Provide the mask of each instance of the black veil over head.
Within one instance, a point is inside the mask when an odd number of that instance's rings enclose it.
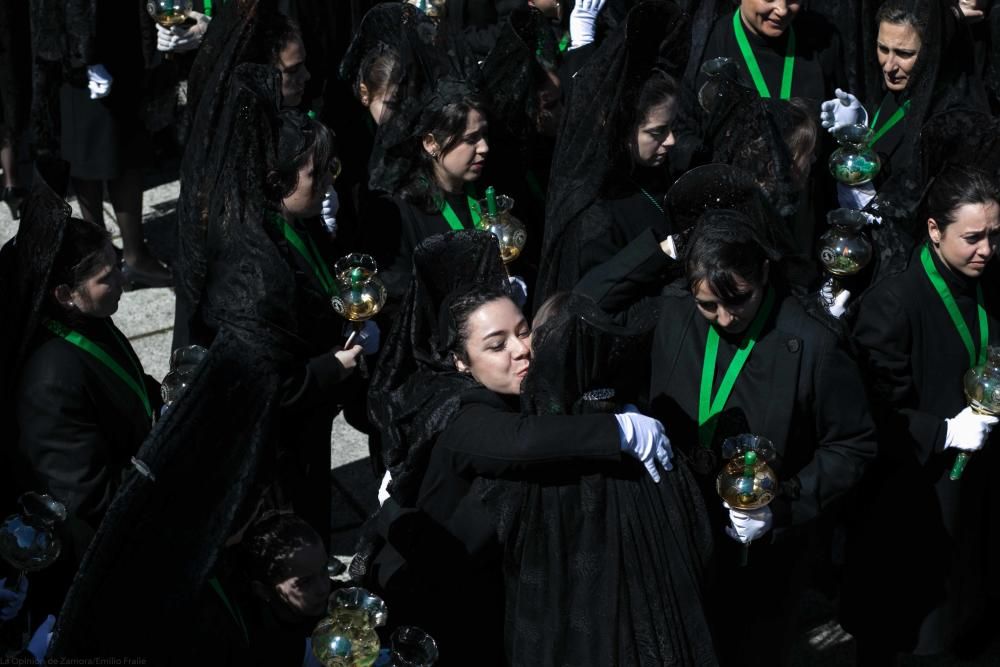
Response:
[[[6,442],[0,453],[0,512],[9,509],[19,486],[13,478],[14,465],[12,460],[16,439],[13,426],[17,422],[14,414],[16,383],[33,338],[44,317],[46,290],[67,227],[71,222],[71,210],[63,198],[69,182],[69,164],[50,158],[40,158],[36,163],[36,171],[31,190],[23,205],[18,231],[0,250],[0,281],[6,324],[0,332],[0,418],[8,425]]]
[[[419,139],[427,131],[426,120],[434,110],[479,88],[480,72],[477,63],[459,36],[451,35],[443,23],[435,24],[412,5],[405,4],[398,10],[402,33],[398,48],[400,78],[396,91],[396,107],[391,116],[379,125],[369,165],[369,188],[397,195],[413,176],[422,150]]]
[[[594,404],[620,404],[624,401],[636,401],[639,392],[635,362],[648,356],[643,354],[659,314],[656,308],[646,309],[626,327],[614,323],[591,298],[569,291],[550,297],[555,304],[554,313],[532,331],[532,365],[523,385],[521,396],[522,411],[531,414],[579,414],[591,412]]]
[[[889,175],[869,207],[880,216],[903,220],[914,215],[926,185],[919,164],[917,138],[923,125],[934,114],[949,110],[988,111],[988,104],[982,82],[976,72],[972,36],[956,4],[948,0],[906,0],[906,4],[921,20],[924,32],[920,54],[911,74],[906,96],[911,105],[904,119],[905,138],[898,151],[907,151],[893,162],[911,166]],[[863,0],[861,31],[862,47],[865,53],[864,94],[858,96],[870,105],[878,104],[886,91],[877,58],[877,13],[884,0]]]
[[[560,265],[573,260],[571,246],[576,245],[575,230],[579,217],[599,196],[613,174],[631,174],[630,137],[636,122],[636,99],[641,86],[656,67],[678,80],[684,69],[688,52],[689,28],[687,17],[676,4],[667,0],[652,0],[638,4],[630,11],[625,22],[610,34],[576,75],[560,126],[552,165],[546,209],[546,222],[542,250],[542,262],[536,292],[545,297],[559,289],[562,274],[574,273],[572,268]],[[571,250],[561,252],[563,245]]]
[[[485,91],[490,101],[490,109],[494,120],[502,123],[508,134],[515,139],[523,141],[531,137],[535,129],[535,120],[539,114],[538,91],[546,72],[554,72],[558,62],[558,46],[550,22],[539,10],[529,7],[524,7],[512,11],[501,28],[495,47],[489,53],[482,66]]]
[[[442,343],[449,333],[440,329],[442,303],[463,289],[478,285],[492,286],[506,293],[509,289],[495,237],[485,231],[467,230],[429,237],[414,250],[413,277],[393,327],[388,335],[371,382],[369,395],[370,417],[382,434],[385,461],[392,475],[392,495],[401,505],[412,506],[415,502],[431,448],[438,434],[448,425],[458,408],[461,390],[476,383],[470,376],[456,371],[450,354]]]

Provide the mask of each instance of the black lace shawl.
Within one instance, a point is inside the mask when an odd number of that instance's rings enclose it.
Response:
[[[484,284],[507,290],[507,282],[495,238],[486,232],[462,231],[429,237],[414,252],[413,276],[394,325],[386,337],[378,363],[370,384],[369,401],[369,417],[382,435],[385,462],[393,477],[391,489],[394,498],[403,506],[414,506],[432,445],[458,409],[461,389],[475,385],[469,376],[455,371],[450,356],[439,351],[440,336],[447,334],[439,330],[439,311],[442,301],[460,287]]]
[[[581,243],[580,216],[600,195],[611,174],[632,172],[629,136],[635,125],[635,108],[638,89],[655,66],[678,78],[686,63],[689,31],[687,17],[674,2],[655,0],[641,3],[631,10],[625,22],[604,40],[575,77],[560,127],[551,169],[540,271],[535,290],[538,304],[559,289],[568,289],[580,278],[579,259]]]
[[[692,476],[681,461],[655,485],[640,464],[627,459],[618,465],[577,472],[574,477],[534,482],[476,481],[476,488],[496,516],[505,553],[506,608],[505,631],[507,657],[509,664],[582,665],[716,665],[710,633],[702,609],[701,578],[708,564],[712,541],[705,508]],[[521,395],[524,414],[580,414],[617,411],[625,400],[633,400],[643,383],[641,367],[648,359],[650,334],[658,314],[652,309],[627,329],[614,325],[590,298],[572,294],[560,311],[533,332],[533,361]]]

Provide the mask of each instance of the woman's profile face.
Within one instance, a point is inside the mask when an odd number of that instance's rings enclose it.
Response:
[[[669,148],[676,143],[672,130],[672,124],[675,114],[676,98],[671,97],[666,102],[652,107],[637,127],[634,139],[634,160],[637,165],[645,167],[652,167],[661,166],[666,161]]]
[[[456,368],[462,372],[468,372],[483,386],[499,394],[516,395],[520,393],[521,384],[528,371],[531,360],[531,331],[522,311],[508,298],[504,297],[487,302],[472,312],[467,321],[468,338],[465,345],[466,361],[456,359]]]
[[[763,284],[755,285],[735,275],[737,295],[734,299],[724,300],[717,295],[707,281],[700,281],[691,288],[698,312],[711,323],[728,334],[740,334],[746,331],[760,308],[766,289],[767,266],[765,266]]]
[[[886,88],[893,92],[903,91],[910,85],[912,72],[917,62],[922,44],[922,39],[916,28],[908,23],[890,23],[884,21],[880,23],[877,39],[877,55]]]
[[[113,247],[109,241],[102,252],[103,260],[94,272],[74,287],[61,286],[56,288],[56,298],[66,308],[89,317],[100,318],[110,317],[117,311],[123,290],[123,279]]]
[[[315,167],[313,156],[311,155],[298,171],[296,185],[292,192],[282,199],[283,214],[287,217],[294,218],[301,218],[315,216],[320,214],[324,195],[327,189],[332,185],[333,175],[330,170],[325,168],[320,171]]]
[[[298,617],[313,617],[322,615],[326,610],[331,586],[327,567],[328,556],[321,544],[308,544],[298,549],[285,563],[286,569],[284,578],[273,584],[273,595],[289,612]]]
[[[460,191],[464,185],[479,179],[485,166],[489,148],[487,137],[488,126],[485,117],[477,110],[473,109],[468,112],[465,130],[456,142],[446,152],[442,150],[431,134],[424,139],[424,149],[431,155],[434,162],[435,177],[444,189],[454,192]]]
[[[300,39],[292,39],[286,43],[279,53],[276,65],[281,72],[282,100],[282,107],[296,107],[301,103],[306,84],[311,79],[310,74],[305,64],[306,56],[305,47]]]
[[[942,229],[933,218],[928,220],[928,233],[931,241],[941,260],[953,271],[970,278],[979,278],[983,273],[988,263],[995,257],[1000,239],[1000,207],[996,201],[984,203],[964,204],[953,212],[953,222]]]

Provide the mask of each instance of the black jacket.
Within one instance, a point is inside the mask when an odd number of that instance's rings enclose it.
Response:
[[[713,446],[717,448],[724,438],[746,432],[765,436],[774,443],[778,458],[771,464],[782,483],[782,494],[771,503],[776,536],[789,527],[817,518],[858,483],[868,461],[876,454],[874,427],[858,367],[834,333],[808,315],[794,297],[779,296],[770,317],[727,402],[716,429]],[[659,298],[661,315],[653,338],[650,410],[665,424],[675,450],[690,453],[697,448],[698,395],[708,322],[698,314],[691,294],[668,287]],[[656,283],[672,264],[650,232],[646,232],[610,261],[589,273],[576,289],[594,298],[608,311],[627,318],[629,308],[649,308],[648,302],[632,303],[644,287]],[[715,381],[735,354],[739,341],[721,340]]]
[[[923,269],[917,248],[906,271],[877,285],[861,302],[853,330],[872,392],[880,429],[880,460],[860,502],[849,543],[842,621],[851,633],[869,641],[880,641],[897,650],[933,653],[964,644],[983,620],[992,577],[990,566],[996,559],[992,537],[998,507],[991,489],[991,476],[996,464],[996,433],[969,461],[960,482],[947,478],[957,453],[944,449],[948,420],[966,407],[961,381],[969,365],[968,353],[941,300]],[[940,263],[932,251],[932,258],[952,293],[978,349],[979,332],[974,281],[954,274]],[[1000,343],[1000,294],[996,262],[978,282],[983,287],[991,346]]]

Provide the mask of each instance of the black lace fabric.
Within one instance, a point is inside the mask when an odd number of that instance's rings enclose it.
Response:
[[[712,545],[705,508],[692,477],[682,461],[656,485],[641,465],[628,459],[620,464],[536,483],[478,480],[475,487],[496,517],[505,551],[506,610],[505,631],[507,658],[510,664],[637,665],[716,665],[710,634],[702,610],[701,578],[707,567]],[[640,364],[647,358],[650,334],[657,315],[653,308],[627,329],[614,325],[587,296],[571,295],[557,313],[533,332],[533,361],[522,391],[522,411],[527,414],[581,414],[620,411],[622,401],[633,399],[641,382]]]
[[[546,72],[555,70],[558,57],[558,46],[550,22],[536,8],[522,8],[511,12],[500,29],[496,44],[483,63],[484,90],[489,97],[492,120],[501,124],[507,135],[520,145],[525,145],[537,131],[535,119],[539,116],[539,99],[537,93]]]
[[[559,290],[571,288],[581,277],[579,262],[585,232],[579,224],[583,213],[600,195],[611,174],[631,172],[630,135],[634,128],[637,91],[655,66],[678,78],[685,67],[688,50],[689,27],[686,16],[674,2],[656,0],[639,4],[631,10],[624,24],[610,33],[575,77],[560,127],[551,169],[542,252],[542,262],[536,287],[537,303]]]
[[[398,316],[387,337],[370,385],[369,406],[371,420],[383,437],[384,458],[393,478],[390,488],[395,499],[403,506],[414,506],[432,444],[454,416],[458,406],[460,389],[475,385],[470,376],[456,372],[450,357],[439,350],[443,332],[439,331],[439,310],[444,299],[462,286],[487,285],[506,291],[508,283],[495,238],[486,231],[462,231],[427,238],[414,251],[413,276]]]

